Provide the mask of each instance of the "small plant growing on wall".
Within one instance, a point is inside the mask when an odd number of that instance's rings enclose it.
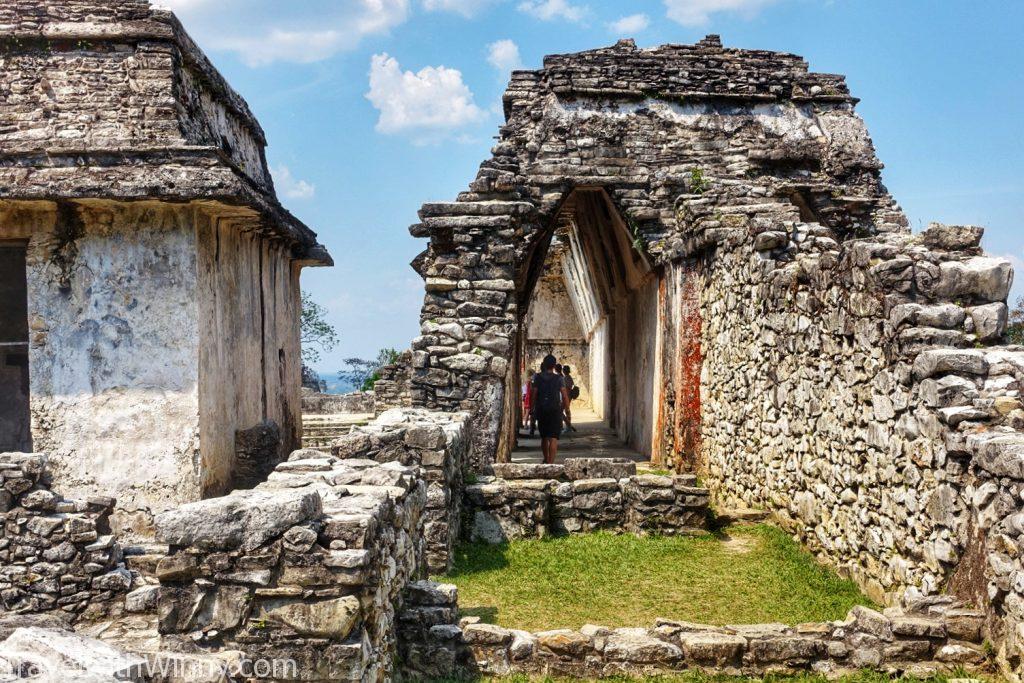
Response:
[[[690,177],[690,192],[693,194],[703,194],[708,189],[709,185],[708,181],[705,177],[702,168],[696,167],[691,170]]]
[[[638,225],[633,218],[627,216],[627,220],[632,238],[632,245],[635,250],[643,254],[647,254],[647,244],[641,233]]]

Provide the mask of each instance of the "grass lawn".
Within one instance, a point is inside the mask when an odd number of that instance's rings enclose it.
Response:
[[[464,545],[457,550],[454,571],[440,579],[458,586],[461,612],[507,627],[533,631],[580,627],[587,623],[613,627],[633,626],[650,627],[658,617],[711,624],[731,624],[780,622],[790,624],[843,618],[853,604],[873,605],[851,581],[843,580],[817,562],[782,531],[766,525],[729,527],[720,535],[638,538],[632,535],[586,534],[544,540],[516,541],[504,546]]]

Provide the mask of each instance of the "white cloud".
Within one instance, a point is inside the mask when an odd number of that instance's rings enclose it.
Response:
[[[418,72],[402,71],[398,61],[385,53],[372,56],[367,98],[380,113],[375,129],[384,134],[406,133],[412,135],[414,142],[421,144],[436,142],[461,128],[479,122],[487,116],[474,102],[472,93],[463,81],[461,71],[443,66],[426,66]]]
[[[502,39],[488,45],[488,55],[487,62],[503,74],[523,67],[519,49],[516,43],[509,39]]]
[[[491,4],[492,0],[424,0],[423,3],[424,8],[429,11],[447,11],[456,13],[468,18],[473,16],[487,5]]]
[[[290,3],[277,0],[159,0],[161,4],[175,11],[186,27],[205,48],[235,52],[249,66],[262,66],[276,62],[309,63],[326,59],[339,52],[355,48],[365,36],[382,34],[403,23],[409,16],[409,0],[305,0],[301,3]]]
[[[633,14],[634,15],[625,16],[609,24],[608,27],[612,33],[624,36],[644,31],[649,26],[650,22],[649,16],[643,13]]]
[[[303,200],[312,199],[315,195],[316,189],[314,185],[304,180],[298,179],[293,176],[290,169],[284,165],[277,165],[272,170],[272,174],[274,178],[276,188],[281,195],[288,199],[299,200]]]
[[[519,10],[543,20],[548,21],[559,18],[574,22],[581,22],[587,16],[587,7],[580,5],[572,5],[566,0],[525,0],[518,5]]]
[[[712,14],[723,12],[735,13],[745,18],[751,18],[764,8],[775,3],[779,0],[664,0],[668,18],[685,26],[702,26],[709,22]]]

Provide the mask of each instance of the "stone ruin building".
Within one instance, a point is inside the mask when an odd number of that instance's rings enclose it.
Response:
[[[57,3],[13,2],[0,7],[0,256],[2,383],[0,387],[0,451],[45,451],[62,494],[116,496],[126,526],[147,526],[149,513],[227,492],[243,482],[246,470],[270,467],[297,447],[301,436],[298,272],[303,266],[331,264],[312,231],[280,207],[266,163],[264,133],[248,108],[168,13],[154,12],[145,1],[102,3],[75,0]]]
[[[539,70],[513,72],[498,142],[467,190],[453,201],[426,203],[412,232],[429,244],[413,264],[426,285],[420,335],[377,387],[373,420],[321,449],[299,449],[298,272],[330,261],[313,234],[279,206],[266,168],[259,125],[172,17],[140,0],[17,1],[0,7],[0,281],[4,363],[0,511],[0,667],[87,667],[98,680],[201,680],[153,674],[153,666],[173,662],[188,668],[287,659],[299,669],[238,675],[241,680],[427,680],[474,673],[655,673],[690,668],[740,674],[808,670],[834,675],[866,668],[919,674],[994,661],[1014,681],[1024,672],[1023,512],[1024,478],[1024,348],[1004,345],[1012,268],[980,250],[981,228],[937,225],[915,235],[880,179],[881,165],[842,76],[815,73],[796,55],[724,47],[715,35],[694,44],[639,49],[630,41],[583,53],[548,57]],[[652,628],[556,630],[532,634],[459,618],[455,588],[424,579],[449,567],[455,542],[605,531],[677,533],[702,527],[708,506],[766,513],[887,609],[855,608],[846,620],[813,625],[712,627],[661,620]],[[631,462],[582,458],[551,466],[509,462],[517,435],[519,383],[538,353],[555,347],[572,359],[589,401],[627,443],[675,475],[642,475]]]

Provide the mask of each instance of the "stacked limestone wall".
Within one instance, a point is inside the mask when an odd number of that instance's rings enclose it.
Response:
[[[923,349],[974,345],[1003,334],[1011,273],[1008,262],[978,256],[979,230],[935,228],[923,237],[895,234],[840,243],[819,226],[784,220],[771,206],[756,205],[735,209],[716,207],[720,222],[730,223],[702,277],[704,371],[702,385],[702,465],[717,501],[778,511],[780,518],[832,562],[847,569],[876,600],[893,602],[909,588],[929,594],[940,590],[960,558],[966,538],[970,500],[969,460],[961,449],[946,447],[946,434],[972,430],[999,413],[974,389],[966,390],[940,378],[956,368],[930,371],[914,362]]]
[[[435,680],[469,675],[504,676],[511,674],[557,675],[584,678],[620,676],[648,676],[689,670],[756,677],[773,674],[811,671],[834,677],[870,668],[896,674],[933,675],[960,665],[968,670],[984,667],[986,656],[982,644],[982,612],[957,606],[950,600],[924,600],[902,609],[887,609],[884,614],[859,606],[852,609],[845,620],[792,627],[779,624],[714,626],[659,619],[653,628],[608,628],[595,625],[533,633],[480,623],[477,617],[458,618],[456,586],[423,582],[410,584],[399,620],[403,673],[413,680]]]
[[[410,378],[411,370],[410,365],[412,357],[411,352],[407,351],[400,354],[396,362],[380,369],[380,379],[375,383],[372,391],[374,412],[379,415],[387,410],[397,408],[409,408],[412,404],[410,389]]]
[[[132,576],[123,566],[121,549],[109,531],[107,520],[115,504],[112,498],[97,497],[86,500],[67,500],[51,491],[47,458],[38,454],[5,453],[0,455],[0,575],[0,615],[46,613],[58,615],[69,623],[84,616],[101,617],[132,585]]]
[[[478,478],[477,482],[466,487],[464,501],[468,540],[497,544],[517,539],[537,539],[549,536],[604,531],[667,535],[700,532],[705,529],[708,510],[708,490],[697,486],[695,475],[637,475],[635,463],[625,460],[594,458],[569,458],[562,464],[496,464],[486,470],[491,473]]]
[[[432,574],[443,574],[450,568],[454,547],[461,535],[464,475],[471,454],[472,426],[467,414],[439,414],[421,410],[392,410],[383,413],[370,425],[354,428],[352,432],[334,442],[330,450],[334,456],[347,460],[367,459],[383,463],[394,462],[422,468],[427,485],[427,502],[423,517],[423,530],[426,553],[426,566]]]
[[[156,603],[164,650],[187,641],[210,653],[241,651],[248,660],[296,663],[290,671],[283,663],[269,679],[390,681],[397,652],[396,618],[407,585],[427,573],[428,556],[446,570],[450,554],[449,516],[459,508],[448,508],[447,487],[461,482],[460,464],[468,441],[466,416],[432,415],[423,411],[394,411],[336,443],[334,450],[345,458],[313,450],[297,450],[258,487],[183,506],[156,517],[157,531],[170,550],[155,569],[160,585]]]
[[[514,359],[523,330],[525,312],[552,237],[560,225],[590,224],[584,251],[616,258],[615,273],[629,276],[652,269],[664,271],[686,256],[685,220],[675,210],[679,195],[703,193],[716,182],[756,190],[757,201],[797,198],[810,214],[816,212],[842,233],[902,231],[906,221],[879,180],[880,164],[842,77],[808,72],[808,65],[795,55],[723,48],[716,36],[694,45],[672,45],[643,50],[626,40],[611,48],[546,58],[543,70],[515,72],[505,98],[507,126],[469,188],[454,201],[424,203],[412,235],[430,238],[429,248],[413,262],[426,284],[420,336],[412,341],[411,399],[414,405],[475,412],[480,424],[475,452],[482,464],[506,457],[512,444],[507,435],[521,380]],[[690,436],[700,415],[683,386],[694,376],[684,345],[674,346],[690,332],[672,320],[683,303],[671,289],[615,277],[611,299],[620,303],[630,290],[645,287],[643,299],[616,312],[619,324],[664,337],[663,349],[677,349],[675,357],[654,358],[653,351],[634,367],[628,365],[632,348],[622,333],[600,344],[616,347],[616,395],[607,412],[623,436],[654,443],[633,445],[657,459],[669,457],[692,462],[697,450]],[[660,406],[637,410],[652,403],[657,381]]]
[[[249,659],[297,663],[291,675],[283,668],[276,680],[287,680],[301,674],[302,680],[384,681],[390,674],[394,640],[393,617],[405,584],[419,572],[422,550],[420,519],[427,491],[415,468],[366,461],[342,463],[323,454],[298,451],[295,459],[279,465],[269,481],[252,490],[188,505],[157,517],[159,534],[170,546],[170,554],[157,566],[159,630],[169,642],[176,637],[186,638],[210,651],[242,650]]]

